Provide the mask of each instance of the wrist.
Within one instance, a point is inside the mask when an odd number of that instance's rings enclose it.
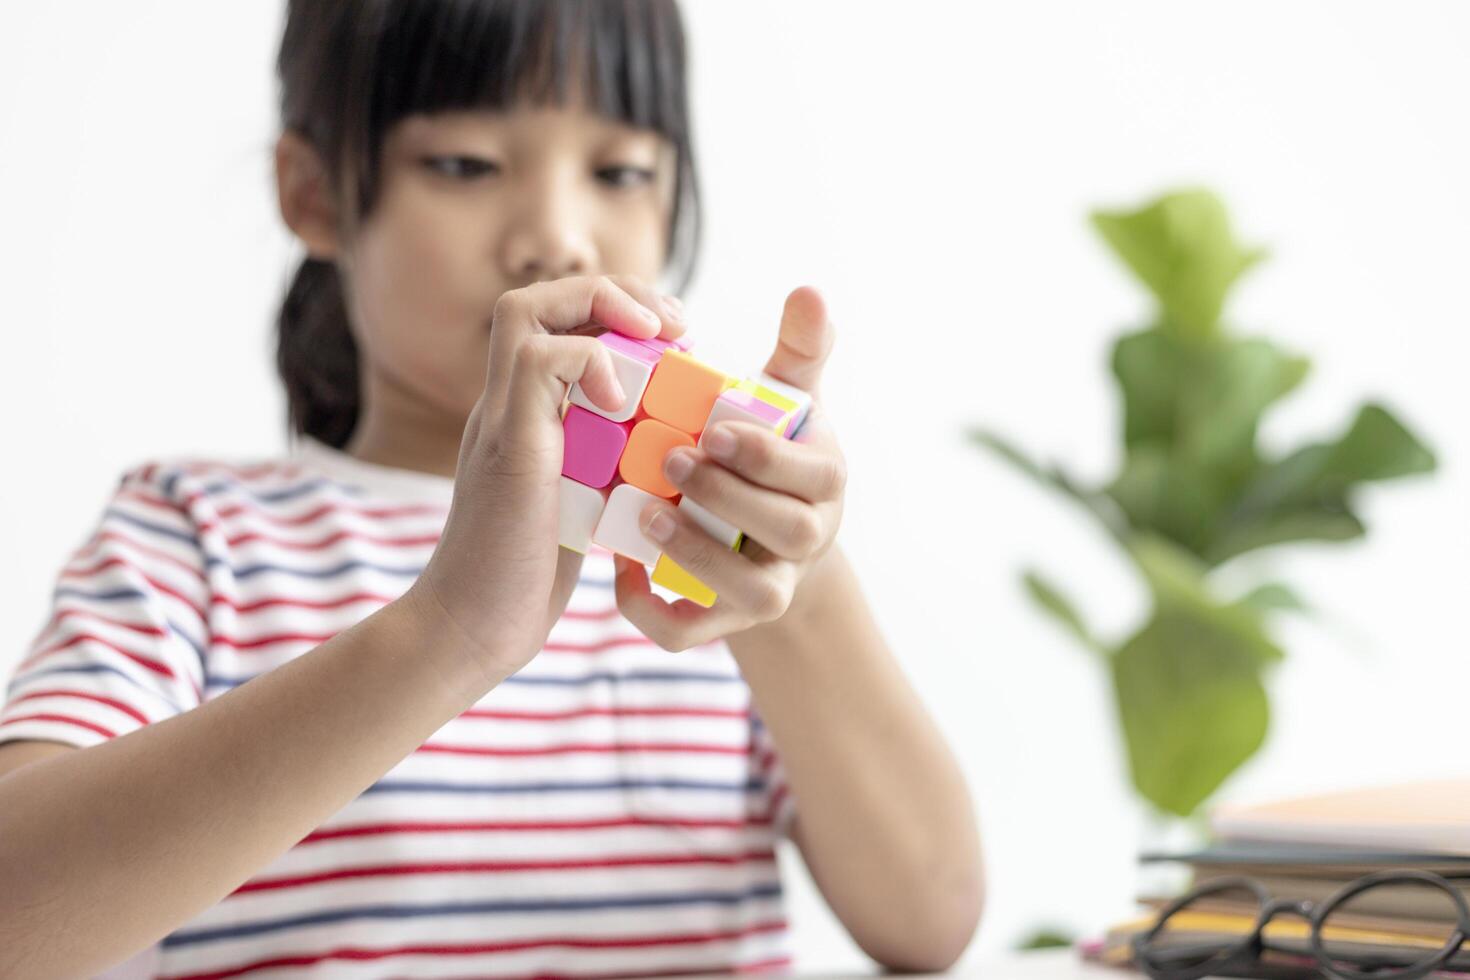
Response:
[[[507,665],[511,658],[497,656],[457,623],[439,598],[432,585],[421,578],[389,606],[394,608],[408,642],[422,660],[438,674],[451,696],[465,702],[466,707],[476,702],[519,668]]]
[[[727,638],[737,660],[750,653],[758,656],[766,650],[780,648],[782,659],[804,656],[807,652],[827,649],[823,638],[830,634],[833,624],[833,604],[841,602],[844,587],[843,576],[850,571],[835,542],[810,568],[797,586],[787,610],[777,619],[748,628]]]

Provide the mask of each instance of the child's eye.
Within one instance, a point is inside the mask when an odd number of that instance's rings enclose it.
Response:
[[[500,165],[494,161],[475,157],[451,155],[452,156],[433,156],[424,158],[423,163],[431,169],[446,176],[461,179],[472,179],[490,173],[499,173]]]
[[[602,167],[597,172],[597,178],[614,187],[628,187],[651,183],[655,176],[655,172],[651,169],[632,166],[619,166]]]

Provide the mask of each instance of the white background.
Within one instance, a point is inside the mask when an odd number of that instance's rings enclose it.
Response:
[[[1148,314],[1145,297],[1087,227],[1088,207],[1133,205],[1165,187],[1204,182],[1224,194],[1243,236],[1274,253],[1240,288],[1232,318],[1313,356],[1313,376],[1263,433],[1271,447],[1339,431],[1361,396],[1384,397],[1440,454],[1438,474],[1366,494],[1367,543],[1287,549],[1269,564],[1315,603],[1318,618],[1283,628],[1290,658],[1272,681],[1277,716],[1267,749],[1221,795],[1235,799],[1416,775],[1470,774],[1460,710],[1470,681],[1465,619],[1467,534],[1467,272],[1470,268],[1469,6],[1447,3],[814,3],[690,2],[696,127],[710,216],[702,275],[688,298],[692,328],[712,360],[757,368],[769,351],[784,293],[803,282],[824,289],[841,332],[827,387],[853,473],[843,534],[890,643],[962,760],[978,801],[990,875],[989,908],[971,956],[1001,950],[1043,923],[1091,933],[1130,911],[1141,822],[1128,790],[1105,676],[1022,599],[1015,571],[1034,561],[1068,586],[1096,626],[1114,636],[1134,623],[1143,599],[1129,569],[1084,518],[963,443],[962,427],[984,421],[1095,479],[1115,465],[1118,410],[1104,360],[1113,335]],[[0,528],[0,668],[8,672],[44,616],[55,571],[100,515],[100,506],[122,470],[149,456],[196,452],[244,459],[284,450],[284,400],[272,367],[270,322],[295,253],[277,218],[270,164],[280,3],[94,2],[11,5],[0,40],[0,312],[7,352],[0,396],[8,464]],[[801,966],[856,966],[865,962],[787,853]]]

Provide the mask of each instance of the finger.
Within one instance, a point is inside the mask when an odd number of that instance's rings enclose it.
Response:
[[[753,423],[730,420],[717,423],[703,434],[703,450],[721,465],[753,483],[815,503],[835,500],[843,494],[846,482],[845,461],[824,421],[818,419],[811,434],[804,423],[798,440],[788,439],[769,429]]]
[[[675,296],[662,293],[643,280],[635,276],[619,275],[611,275],[607,277],[646,308],[653,310],[660,315],[661,329],[658,335],[661,339],[672,340],[683,335],[686,330],[683,314],[682,302]]]
[[[615,555],[615,596],[619,612],[643,634],[665,649],[676,652],[703,645],[733,630],[738,625],[733,618],[736,614],[717,600],[713,606],[706,608],[684,597],[670,603],[652,592],[645,566],[620,555]]]
[[[663,326],[659,315],[641,304],[622,288],[606,277],[574,277],[538,283],[504,293],[497,303],[491,330],[491,350],[486,385],[492,400],[491,417],[497,417],[505,405],[517,349],[527,337],[545,333],[570,333],[592,322],[598,322],[628,335],[644,339],[657,335]]]
[[[760,562],[718,541],[676,508],[662,502],[648,506],[639,518],[643,533],[658,543],[663,553],[717,594],[717,601],[741,610],[761,623],[783,615],[789,603],[794,585],[793,564],[774,556]],[[655,516],[671,520],[667,536],[657,534],[660,525],[654,521]]]
[[[755,484],[706,457],[698,449],[676,448],[668,454],[670,463],[677,457],[689,459],[693,465],[687,476],[677,479],[669,472],[669,477],[679,491],[717,517],[740,529],[759,541],[778,556],[793,561],[801,561],[813,554],[823,544],[824,534],[820,514],[811,502]]]
[[[611,410],[623,405],[624,393],[617,379],[611,355],[604,344],[592,337],[536,335],[524,339],[513,355],[513,364],[500,431],[508,448],[535,447],[546,424],[558,425],[562,401],[570,384],[577,383],[595,403]]]
[[[768,374],[817,397],[822,372],[835,341],[835,330],[829,320],[824,300],[815,288],[803,285],[788,295],[783,310],[776,347],[763,370]]]

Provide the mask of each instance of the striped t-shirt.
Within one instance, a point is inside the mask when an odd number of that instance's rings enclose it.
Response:
[[[775,844],[787,834],[796,807],[774,746],[724,640],[672,654],[645,638],[615,610],[611,553],[593,550],[569,604],[538,657],[436,733],[347,806],[212,908],[160,940],[145,972],[157,977],[305,976],[398,977],[619,976],[785,968],[791,958]],[[73,552],[57,577],[49,615],[10,679],[0,722],[0,740],[45,739],[86,747],[182,712],[301,655],[405,592],[430,557],[447,516],[453,479],[368,463],[308,437],[283,458],[245,464],[187,458],[143,462],[120,477],[90,538]]]

